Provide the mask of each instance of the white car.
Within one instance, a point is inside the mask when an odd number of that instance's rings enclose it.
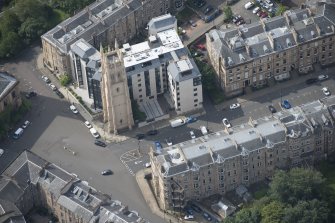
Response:
[[[75,114],[78,114],[78,111],[74,105],[70,105],[70,107],[71,111]]]
[[[90,128],[90,130],[89,128],[90,132],[94,138],[100,138],[100,135],[95,128]]]
[[[26,120],[22,126],[23,129],[27,128],[30,124],[30,121]]]
[[[231,128],[231,125],[227,118],[223,118],[222,121],[224,125],[228,128]]]
[[[57,90],[57,88],[54,84],[50,83],[49,85],[52,90],[55,91]]]
[[[230,105],[230,109],[232,110],[240,107],[242,106],[238,103],[233,103],[235,104]]]
[[[193,131],[190,131],[190,135],[192,139],[195,139],[196,137]]]
[[[172,146],[173,144],[171,138],[168,138],[165,140],[168,146]]]
[[[149,162],[147,163],[145,163],[145,167],[147,168],[151,167],[151,163]]]
[[[270,6],[272,7],[274,4],[270,1],[272,0],[265,0],[265,3]]]
[[[327,87],[323,87],[322,89],[323,93],[327,96],[331,96],[329,95],[331,94],[328,88]]]
[[[0,149],[0,157],[3,155],[4,151],[3,149]]]
[[[184,220],[193,220],[194,218],[194,216],[192,215],[186,215],[184,218]]]
[[[250,2],[246,3],[244,7],[246,8],[244,9],[249,9],[253,7],[254,5],[254,3],[253,2]]]
[[[90,122],[86,121],[84,123],[86,127],[90,129],[91,127],[92,129],[92,124],[91,126]]]
[[[318,78],[319,82],[320,81],[328,79],[328,75],[326,75],[322,74],[324,75],[319,75]]]
[[[254,8],[253,12],[252,10],[253,14],[255,14],[261,10],[259,9],[261,8],[258,7]]]

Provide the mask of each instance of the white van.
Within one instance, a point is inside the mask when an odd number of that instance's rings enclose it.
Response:
[[[207,128],[205,126],[201,126],[200,129],[201,131],[204,136],[208,134]]]
[[[244,7],[246,8],[244,9],[251,9],[254,5],[254,3],[253,2],[249,2],[247,3],[246,3]]]
[[[22,128],[18,128],[13,135],[14,140],[15,139],[19,139],[21,135],[22,135],[24,130]]]
[[[99,138],[100,136],[100,134],[94,129],[96,128],[90,128],[89,130],[93,137],[95,138]]]

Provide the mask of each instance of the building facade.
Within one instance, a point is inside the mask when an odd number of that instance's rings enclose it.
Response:
[[[330,97],[287,110],[278,112],[272,116],[254,120],[250,119],[247,123],[205,136],[166,148],[161,154],[152,149],[150,156],[152,167],[153,186],[156,197],[162,209],[181,210],[189,200],[199,200],[215,194],[222,194],[235,189],[240,185],[247,186],[273,176],[275,169],[285,169],[300,166],[310,166],[334,153],[334,131],[335,97]]]
[[[118,48],[116,42],[116,50],[105,53],[101,50],[102,62],[102,98],[103,106],[104,122],[107,122],[109,131],[115,134],[119,131],[118,130],[127,128],[131,129],[134,123],[131,104],[127,82],[127,78],[124,67],[123,56],[121,52]]]
[[[41,37],[42,41],[43,54],[44,64],[53,72],[62,74],[66,73],[70,74],[72,72],[71,67],[71,63],[69,55],[70,46],[79,39],[83,39],[97,49],[102,45],[105,46],[113,44],[116,38],[120,43],[125,43],[133,38],[140,33],[150,20],[152,18],[170,12],[177,11],[183,8],[183,0],[104,0],[102,1],[96,1],[72,17],[64,21],[46,33]]]
[[[317,12],[314,15],[308,8],[286,11],[283,16],[279,16],[272,18],[261,19],[261,21],[229,29],[221,30],[213,30],[206,34],[206,43],[210,60],[216,72],[219,85],[224,91],[227,96],[232,96],[240,94],[248,87],[262,87],[272,80],[279,81],[290,78],[292,70],[296,70],[300,73],[304,74],[312,71],[315,64],[325,66],[335,63],[333,46],[335,41],[334,32],[335,18],[331,15],[335,13],[335,7],[327,3],[318,6]]]
[[[25,151],[6,169],[0,177],[0,206],[6,203],[6,208],[1,210],[6,212],[0,216],[0,219],[11,219],[11,222],[25,222],[23,216],[35,207],[42,207],[46,208],[57,218],[60,223],[65,223],[69,222],[76,223],[106,223],[110,222],[131,223],[143,223],[147,222],[135,211],[129,210],[127,206],[123,205],[120,201],[114,200],[109,195],[105,195],[88,185],[88,183],[79,179],[73,174],[67,172],[54,164],[48,162],[29,151]],[[15,211],[17,216],[13,216]],[[8,210],[9,206],[12,209]]]
[[[21,105],[22,101],[21,102],[20,92],[19,81],[14,77],[8,73],[4,72],[0,72],[0,112],[4,111],[7,107],[12,106],[14,109],[19,107]]]

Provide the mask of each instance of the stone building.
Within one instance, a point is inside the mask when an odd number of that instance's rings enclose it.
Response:
[[[8,106],[13,106],[13,108],[17,108],[21,105],[22,101],[21,102],[20,92],[19,81],[14,77],[8,73],[4,72],[0,72],[0,112],[4,111]]]
[[[9,219],[13,222],[25,223],[23,216],[35,207],[43,207],[56,216],[60,223],[65,223],[69,222],[76,223],[106,223],[111,222],[134,223],[145,223],[146,221],[135,211],[129,210],[127,206],[123,205],[120,201],[114,200],[108,195],[103,194],[90,186],[86,181],[82,181],[73,174],[71,174],[54,164],[48,162],[29,151],[24,151],[3,173],[0,177],[0,212],[1,213],[0,220]],[[1,208],[5,204],[7,208],[1,209]]]
[[[101,50],[102,64],[102,80],[101,84],[102,94],[104,121],[108,123],[108,127],[109,131],[116,134],[118,130],[127,128],[131,129],[134,123],[131,104],[128,86],[127,81],[127,76],[124,67],[123,55],[120,49],[119,50],[116,42],[116,50],[105,53]]]
[[[262,87],[272,80],[279,81],[290,78],[292,70],[296,70],[300,73],[304,74],[312,71],[315,64],[326,66],[335,62],[333,55],[334,51],[333,45],[335,40],[334,33],[335,18],[332,16],[335,12],[334,6],[329,4],[323,4],[318,6],[318,10],[313,15],[309,8],[286,11],[283,16],[262,19],[258,22],[253,23],[233,28],[220,30],[212,30],[206,34],[206,43],[210,60],[216,72],[219,85],[224,91],[227,96],[233,96],[243,93],[246,88],[250,87]]]
[[[152,181],[155,195],[162,209],[168,209],[181,210],[189,200],[199,200],[215,194],[224,194],[235,189],[240,185],[247,186],[273,176],[275,169],[285,169],[300,166],[310,166],[334,153],[334,119],[335,97],[330,97],[287,110],[278,112],[270,117],[266,117],[255,120],[250,119],[249,122],[211,134],[168,147],[163,152],[159,153],[152,148],[150,155],[152,170]]]
[[[64,21],[46,33],[41,37],[42,41],[43,55],[44,64],[53,72],[63,74],[63,73],[72,74],[71,65],[71,61],[69,56],[70,46],[78,40],[83,39],[97,49],[102,46],[112,45],[116,38],[121,43],[125,43],[133,38],[143,30],[151,18],[164,14],[182,9],[183,5],[183,0],[102,0],[93,3],[72,17]]]

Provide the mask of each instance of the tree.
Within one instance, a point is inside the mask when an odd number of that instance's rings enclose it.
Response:
[[[223,9],[224,16],[224,20],[225,22],[229,22],[232,18],[233,17],[233,13],[230,6],[224,6]]]
[[[35,18],[27,18],[21,25],[19,32],[20,36],[24,37],[28,44],[29,43],[33,40],[39,37],[44,33],[47,31],[47,26],[46,22],[39,20]]]
[[[3,15],[0,19],[0,27],[2,35],[5,35],[5,33],[12,32],[17,32],[21,24],[21,23],[19,19],[15,13],[11,10],[6,10],[3,14]]]
[[[263,207],[263,209],[261,211],[262,220],[260,221],[263,223],[281,223],[284,216],[284,212],[283,211],[285,206],[281,202],[275,201],[274,201]]]
[[[294,168],[287,173],[280,171],[276,172],[274,176],[273,180],[270,185],[270,194],[276,199],[282,202],[286,202],[292,204],[292,205],[296,203],[300,200],[309,200],[315,198],[321,198],[322,188],[324,188],[324,183],[325,181],[320,172],[310,169]]]
[[[15,11],[20,20],[20,21],[24,22],[25,20],[29,18],[33,18],[44,21],[47,21],[49,17],[53,13],[51,8],[47,5],[40,2],[41,1],[29,0],[19,0],[15,6]]]
[[[18,34],[14,32],[10,32],[3,34],[1,43],[0,44],[0,56],[1,58],[10,57],[14,55],[22,49],[22,41]]]

